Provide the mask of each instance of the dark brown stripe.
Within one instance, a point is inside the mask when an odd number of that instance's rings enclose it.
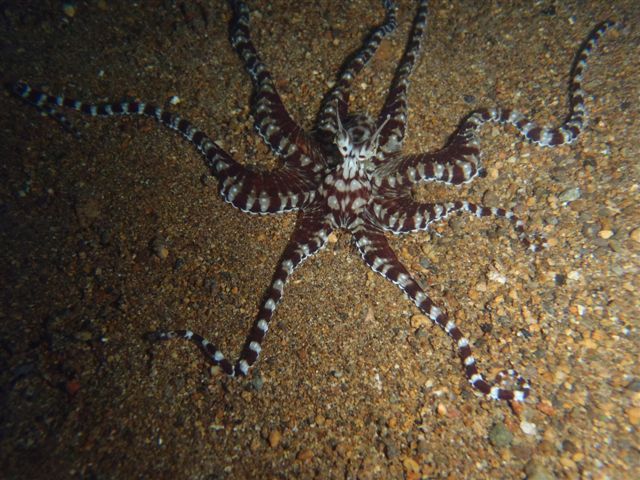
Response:
[[[134,101],[135,102],[130,102],[128,105],[128,113],[133,114],[133,113],[137,113],[139,105],[139,103]],[[151,106],[147,106],[146,108],[145,106],[145,111],[147,107],[149,107]]]
[[[532,141],[536,142],[540,140],[541,136],[542,128],[538,127],[535,127],[527,133],[526,137]]]
[[[483,380],[476,381],[473,385],[482,393],[486,395],[490,393],[491,389],[491,385],[489,384],[483,379]]]
[[[556,128],[553,132],[551,140],[549,143],[553,146],[560,145],[565,143],[565,138],[561,130],[557,129]]]

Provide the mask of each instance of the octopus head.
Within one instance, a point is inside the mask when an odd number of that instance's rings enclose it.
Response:
[[[334,141],[343,159],[343,165],[346,172],[352,172],[353,174],[367,163],[377,154],[379,138],[383,128],[389,120],[389,115],[377,129],[375,123],[369,116],[356,116],[351,118],[344,127],[338,113],[337,117],[338,129]]]

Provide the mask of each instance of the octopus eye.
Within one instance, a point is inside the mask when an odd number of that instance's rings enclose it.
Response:
[[[343,156],[347,155],[351,149],[351,145],[348,136],[342,132],[339,132],[335,139],[335,143]]]

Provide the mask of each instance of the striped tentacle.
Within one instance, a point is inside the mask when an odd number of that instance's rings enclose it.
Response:
[[[462,142],[458,140],[449,144],[441,150],[432,153],[414,154],[393,158],[387,163],[382,163],[376,170],[375,175],[380,179],[378,183],[392,189],[404,185],[410,185],[422,182],[434,181],[454,185],[458,185],[469,182],[479,176],[485,176],[486,172],[480,165],[481,153],[475,140]]]
[[[499,400],[507,400],[524,401],[530,390],[529,384],[513,370],[505,370],[498,375],[493,383],[488,382],[479,372],[471,348],[469,341],[448,315],[435,305],[397,258],[391,249],[382,231],[372,225],[363,223],[353,230],[356,245],[362,257],[370,268],[395,284],[412,300],[417,307],[454,340],[467,378],[473,387],[489,398]],[[506,379],[510,379],[516,384],[516,389],[505,388]]]
[[[381,43],[382,39],[394,31],[397,25],[396,12],[397,7],[392,0],[384,0],[383,4],[386,11],[386,17],[384,23],[375,28],[370,34],[358,51],[351,56],[341,70],[340,75],[335,85],[326,96],[318,116],[318,133],[328,144],[332,144],[334,136],[338,130],[336,111],[337,106],[340,118],[344,120],[348,115],[349,96],[352,84],[359,72],[366,66],[373,56]]]
[[[43,111],[49,106],[55,113],[57,108],[69,108],[91,116],[108,116],[131,115],[151,117],[166,127],[179,133],[195,146],[205,158],[210,170],[219,182],[219,190],[224,200],[242,211],[259,214],[279,213],[299,209],[315,197],[311,181],[303,179],[301,175],[285,167],[268,172],[259,172],[253,171],[238,163],[203,132],[192,125],[190,121],[154,105],[136,101],[115,103],[87,103],[62,96],[53,96],[34,89],[24,82],[17,82],[9,86],[12,92],[26,102]]]
[[[470,114],[462,123],[445,147],[438,152],[409,155],[392,159],[387,163],[380,164],[376,173],[391,188],[408,183],[412,184],[424,181],[436,181],[451,184],[467,183],[478,176],[484,176],[485,172],[481,166],[478,132],[487,121],[513,125],[525,138],[538,145],[545,147],[551,147],[571,143],[577,138],[586,124],[587,113],[584,101],[585,95],[582,84],[588,57],[593,51],[600,37],[616,23],[609,21],[604,21],[591,32],[583,43],[574,61],[570,75],[569,90],[570,108],[568,117],[560,127],[540,127],[516,110],[495,108],[491,109],[481,109]]]
[[[401,61],[397,68],[395,77],[378,119],[379,125],[388,118],[390,119],[380,133],[378,163],[384,162],[384,154],[396,152],[400,150],[406,132],[408,112],[408,92],[410,81],[410,77],[420,53],[421,43],[426,29],[428,9],[426,0],[421,0],[416,13],[408,43]]]
[[[200,335],[187,330],[178,330],[163,332],[156,332],[150,335],[153,340],[167,340],[177,338],[187,339],[199,346],[214,365],[218,365],[228,376],[246,376],[250,368],[257,360],[261,351],[263,342],[269,328],[269,324],[279,303],[282,299],[284,288],[290,276],[302,262],[316,253],[325,246],[332,229],[324,214],[317,210],[309,209],[299,219],[291,238],[284,252],[253,326],[248,335],[242,352],[234,367],[217,347]]]
[[[379,225],[385,230],[397,234],[402,234],[419,231],[426,231],[432,223],[448,218],[451,214],[467,212],[479,218],[490,217],[505,218],[510,222],[515,230],[519,240],[528,250],[535,252],[547,247],[546,239],[539,236],[535,237],[525,233],[524,222],[511,211],[507,209],[496,207],[487,207],[465,201],[460,201],[440,203],[418,203],[407,197],[400,202],[396,198],[374,202],[371,208]]]
[[[587,110],[584,102],[586,94],[582,87],[583,78],[587,65],[588,58],[593,51],[598,41],[615,23],[608,20],[596,26],[582,44],[574,61],[570,72],[569,91],[569,113],[563,124],[557,127],[549,126],[539,126],[517,110],[496,108],[479,110],[469,115],[460,127],[456,136],[458,141],[472,141],[482,125],[488,122],[494,122],[513,125],[522,136],[533,143],[543,147],[552,147],[571,143],[575,141],[587,124]]]
[[[183,339],[191,341],[200,348],[212,364],[220,367],[227,375],[234,376],[234,368],[232,364],[222,353],[217,346],[202,336],[190,330],[180,329],[181,330],[164,331],[160,331],[149,333],[146,337],[151,341],[163,341],[175,339]]]
[[[281,158],[286,166],[302,172],[312,172],[319,173],[326,165],[326,160],[318,153],[319,148],[290,116],[285,107],[278,92],[271,74],[260,58],[252,42],[250,34],[249,9],[245,3],[241,1],[230,0],[234,13],[234,17],[231,23],[231,43],[243,61],[246,69],[250,76],[254,87],[254,95],[252,99],[252,105],[255,128],[263,140],[277,156]]]
[[[11,93],[37,109],[43,116],[48,117],[59,123],[62,128],[77,138],[81,138],[81,133],[71,122],[66,115],[59,111],[56,103],[50,102],[50,98],[45,94],[41,92],[35,91],[28,85],[23,82],[20,81],[16,82],[9,82],[5,84],[5,88]]]

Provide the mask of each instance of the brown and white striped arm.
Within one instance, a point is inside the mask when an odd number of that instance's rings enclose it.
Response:
[[[260,172],[254,171],[238,163],[202,131],[192,125],[190,121],[154,105],[136,101],[113,103],[87,103],[62,96],[53,96],[32,88],[24,82],[17,82],[10,85],[11,92],[22,99],[45,113],[54,112],[68,123],[65,117],[57,113],[57,108],[68,108],[90,116],[143,116],[153,118],[162,125],[179,133],[198,149],[204,157],[212,173],[218,180],[220,193],[224,200],[242,211],[257,214],[269,214],[296,210],[315,198],[314,182],[285,166],[269,172]]]
[[[319,147],[299,125],[291,118],[282,101],[270,72],[260,58],[252,42],[250,34],[249,9],[243,1],[235,0],[230,0],[234,15],[231,24],[231,43],[243,62],[247,71],[250,76],[255,90],[252,100],[252,106],[255,128],[265,143],[271,148],[272,152],[282,159],[285,165],[294,170],[305,172],[309,171],[317,173],[326,167],[326,160],[318,153]]]
[[[384,188],[396,189],[403,186],[408,187],[417,183],[434,181],[452,185],[458,185],[469,182],[479,176],[485,176],[485,172],[480,163],[481,152],[476,143],[469,143],[455,142],[436,152],[402,156],[392,159],[387,163],[380,164],[375,174],[380,180],[376,183]]]
[[[229,376],[246,376],[250,368],[257,360],[262,349],[262,344],[269,328],[269,324],[279,303],[282,299],[284,288],[290,276],[301,264],[305,260],[315,254],[326,245],[328,237],[332,231],[331,226],[322,213],[315,210],[309,210],[302,214],[286,247],[264,299],[256,319],[247,337],[243,350],[234,366],[215,345],[202,336],[189,330],[175,330],[163,332],[155,332],[149,337],[153,340],[166,340],[180,338],[192,341],[204,352],[211,363],[219,366]]]
[[[512,125],[526,139],[542,147],[552,147],[571,143],[575,141],[584,128],[587,122],[587,110],[584,102],[586,94],[582,87],[583,80],[588,58],[594,50],[598,41],[609,29],[615,25],[614,21],[607,20],[597,25],[590,33],[581,45],[572,65],[569,83],[569,112],[565,121],[559,126],[540,126],[528,118],[517,110],[497,108],[479,110],[470,114],[460,127],[457,136],[468,141],[472,140],[481,126],[488,122],[493,122]]]
[[[414,19],[412,29],[405,51],[396,71],[389,93],[386,98],[385,103],[378,117],[378,125],[389,119],[380,134],[379,151],[376,161],[379,164],[385,161],[385,156],[400,150],[405,136],[408,118],[408,92],[411,74],[420,55],[421,45],[427,26],[428,0],[421,0],[418,5],[418,9]]]
[[[535,252],[547,247],[546,239],[540,236],[533,236],[526,233],[524,227],[524,222],[508,209],[496,207],[487,207],[465,201],[460,201],[436,203],[421,203],[413,201],[409,196],[401,199],[374,201],[370,208],[379,224],[385,230],[395,234],[402,234],[428,230],[432,223],[444,220],[454,213],[468,213],[479,218],[488,217],[503,218],[509,221],[513,227],[520,241],[528,251]]]
[[[447,145],[439,151],[430,153],[407,155],[399,159],[393,159],[390,165],[380,164],[379,169],[386,174],[385,183],[392,187],[409,183],[428,181],[437,181],[450,184],[466,183],[485,173],[480,164],[480,152],[478,134],[482,126],[488,122],[513,125],[525,139],[543,147],[553,147],[574,142],[585,127],[587,119],[587,111],[584,103],[585,95],[582,84],[588,58],[604,33],[616,24],[608,19],[595,27],[582,44],[571,68],[569,86],[569,113],[566,120],[559,127],[547,126],[539,126],[516,110],[499,108],[481,109],[471,113],[462,123]]]
[[[467,378],[471,385],[481,393],[489,398],[497,400],[507,400],[524,401],[530,390],[529,384],[513,370],[505,370],[501,372],[493,383],[488,382],[479,372],[468,340],[454,322],[439,308],[434,303],[418,284],[398,259],[390,247],[382,231],[375,226],[363,222],[352,231],[355,239],[355,243],[365,263],[374,271],[398,286],[416,306],[448,335],[454,341]],[[511,379],[517,388],[513,389],[505,388],[506,379]]]
[[[383,4],[386,11],[386,17],[384,23],[373,29],[359,50],[351,55],[343,67],[335,85],[325,97],[317,119],[319,136],[326,142],[332,145],[334,136],[338,130],[336,107],[341,119],[346,120],[348,115],[350,91],[354,80],[359,73],[368,63],[374,55],[380,45],[382,39],[394,31],[397,25],[396,16],[396,4],[390,0],[383,0]]]

